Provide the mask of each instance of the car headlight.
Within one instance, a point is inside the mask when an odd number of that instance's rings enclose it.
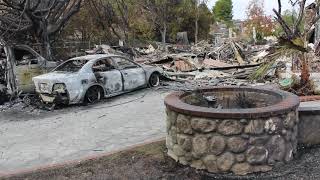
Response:
[[[48,84],[44,83],[40,83],[39,86],[39,90],[42,92],[49,92],[50,90]]]
[[[53,85],[53,92],[56,92],[65,93],[66,89],[66,85],[63,83],[57,83]]]

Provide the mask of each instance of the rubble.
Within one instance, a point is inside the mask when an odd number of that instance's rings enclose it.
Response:
[[[111,54],[120,55],[133,58],[135,62],[145,65],[157,66],[163,70],[163,76],[170,81],[161,83],[164,85],[168,83],[171,89],[181,88],[186,89],[194,89],[200,86],[233,85],[241,86],[250,84],[248,78],[259,66],[263,60],[268,54],[269,45],[252,46],[235,39],[225,39],[220,46],[205,41],[201,41],[194,45],[184,44],[164,44],[156,42],[151,43],[144,46],[136,47],[131,47],[111,46],[104,44],[96,45],[94,49],[85,51],[86,54]]]

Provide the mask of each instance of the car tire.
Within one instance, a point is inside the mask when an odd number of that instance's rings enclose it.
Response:
[[[102,99],[103,93],[100,87],[96,86],[92,86],[94,87],[90,87],[87,91],[85,97],[85,103],[88,104],[93,104],[98,102]]]
[[[160,85],[160,77],[159,73],[152,73],[149,79],[149,86],[152,87],[156,87]]]

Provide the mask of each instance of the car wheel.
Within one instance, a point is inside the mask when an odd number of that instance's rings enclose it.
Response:
[[[149,79],[149,86],[151,87],[155,87],[160,85],[160,77],[158,73],[155,73],[151,74],[151,75]]]
[[[102,96],[102,93],[100,88],[96,86],[89,88],[86,93],[85,100],[87,103],[92,104],[97,102],[101,100]]]

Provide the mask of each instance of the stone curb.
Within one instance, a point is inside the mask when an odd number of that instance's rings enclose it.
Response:
[[[13,171],[5,172],[0,171],[0,179],[3,178],[8,178],[16,176],[20,176],[37,172],[49,170],[53,169],[62,168],[69,165],[74,165],[82,163],[88,161],[96,160],[105,157],[118,153],[136,148],[141,147],[148,144],[164,141],[166,137],[161,137],[163,138],[158,138],[150,140],[147,140],[141,143],[139,143],[121,149],[108,152],[96,155],[93,155],[89,156],[76,160],[71,160],[60,163],[56,163],[38,166],[38,167],[22,169],[22,170]]]
[[[320,95],[316,95],[312,96],[299,96],[300,102],[316,101],[320,100]]]

